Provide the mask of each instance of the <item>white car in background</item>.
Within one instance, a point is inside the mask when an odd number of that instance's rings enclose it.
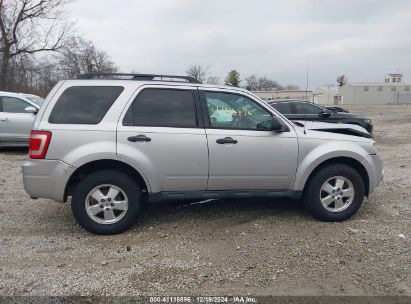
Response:
[[[16,147],[19,146],[28,146],[28,142],[31,129],[37,113],[44,101],[44,99],[38,96],[29,94],[6,92],[0,91],[0,146]]]

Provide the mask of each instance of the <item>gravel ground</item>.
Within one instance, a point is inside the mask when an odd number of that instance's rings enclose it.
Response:
[[[0,150],[0,295],[248,295],[411,295],[410,262],[411,132],[411,106],[351,107],[352,112],[365,113],[374,120],[376,141],[385,164],[385,182],[378,187],[355,217],[343,223],[321,223],[305,214],[299,202],[287,201],[212,201],[200,204],[180,205],[163,203],[148,207],[133,229],[118,236],[95,236],[81,229],[71,215],[70,205],[42,199],[31,200],[24,191],[21,178],[21,165],[26,157],[26,150]]]

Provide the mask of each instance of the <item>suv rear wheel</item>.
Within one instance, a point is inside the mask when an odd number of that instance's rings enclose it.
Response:
[[[365,189],[363,180],[359,173],[353,168],[344,164],[333,164],[322,168],[313,175],[308,184],[304,196],[303,201],[306,209],[315,217],[324,221],[342,221],[347,219],[354,215],[360,208],[365,195]]]
[[[91,232],[98,234],[115,234],[125,231],[133,225],[139,213],[140,209],[141,190],[138,184],[133,178],[128,175],[118,171],[99,171],[93,173],[81,180],[74,190],[72,198],[72,210],[75,218],[82,227]]]

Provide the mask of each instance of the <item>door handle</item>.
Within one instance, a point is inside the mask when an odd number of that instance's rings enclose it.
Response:
[[[7,118],[1,118],[0,120],[4,122],[9,122],[9,119]]]
[[[133,142],[150,142],[151,140],[152,139],[144,135],[138,135],[136,136],[132,136],[127,138],[128,141]]]
[[[237,144],[238,142],[238,141],[230,137],[224,137],[226,138],[221,138],[216,140],[217,143],[220,144]]]

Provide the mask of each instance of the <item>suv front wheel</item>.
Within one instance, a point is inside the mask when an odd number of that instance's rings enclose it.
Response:
[[[313,174],[304,193],[303,201],[306,209],[315,217],[321,220],[334,222],[343,221],[353,216],[360,208],[365,195],[364,181],[358,172],[353,168],[347,165],[335,163],[322,168]]]
[[[74,191],[72,198],[72,210],[75,218],[82,227],[91,232],[98,234],[115,234],[125,231],[133,225],[139,213],[140,208],[141,190],[136,181],[128,175],[118,171],[99,171],[91,174],[80,181]]]

